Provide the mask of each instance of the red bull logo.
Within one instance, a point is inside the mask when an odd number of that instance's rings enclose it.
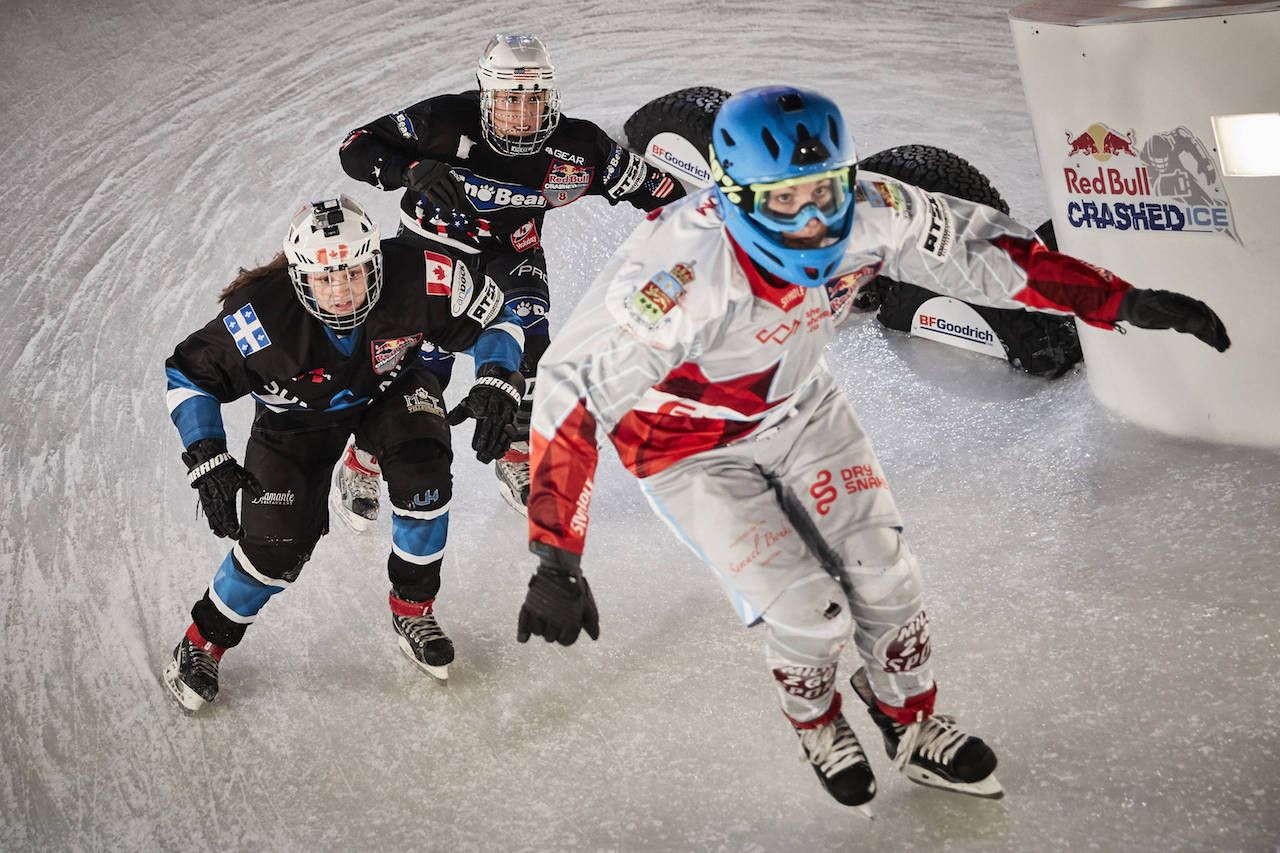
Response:
[[[1062,186],[1066,194],[1066,220],[1073,228],[1124,231],[1220,232],[1235,237],[1229,203],[1206,146],[1186,127],[1164,130],[1139,140],[1134,129],[1123,132],[1097,121],[1078,133],[1065,130],[1067,150],[1063,160]]]
[[[556,160],[550,166],[542,186],[543,194],[551,205],[555,207],[564,205],[577,199],[588,189],[594,174],[594,168]]]
[[[1127,133],[1122,134],[1102,123],[1096,122],[1077,135],[1073,135],[1071,131],[1065,131],[1069,148],[1067,157],[1084,156],[1091,156],[1100,162],[1105,162],[1120,154],[1136,157],[1134,129],[1130,129]]]

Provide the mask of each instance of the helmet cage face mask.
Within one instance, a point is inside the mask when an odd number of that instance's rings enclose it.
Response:
[[[380,296],[382,280],[382,261],[378,229],[359,205],[344,194],[340,199],[330,199],[303,206],[294,214],[284,244],[290,277],[297,296],[306,311],[330,328],[339,332],[353,330],[365,320]],[[322,307],[321,302],[332,305],[333,295],[345,286],[353,299],[350,311],[335,313]],[[362,284],[364,289],[363,300],[356,302]],[[325,296],[324,300],[317,299],[317,291]]]
[[[497,34],[487,45],[477,70],[477,79],[480,91],[481,130],[486,142],[498,153],[509,156],[523,156],[538,152],[558,126],[560,119],[560,96],[549,55],[540,40],[530,35],[509,35]],[[524,132],[512,132],[510,125],[527,128]]]

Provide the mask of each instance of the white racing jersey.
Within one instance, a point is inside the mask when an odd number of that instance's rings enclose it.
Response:
[[[1075,315],[1097,326],[1112,326],[1128,284],[1106,271],[1045,248],[1029,230],[995,209],[949,196],[930,193],[876,174],[859,172],[855,193],[855,219],[846,254],[831,283],[809,289],[764,276],[727,234],[713,188],[652,212],[611,258],[542,359],[535,394],[529,515],[530,539],[582,554],[600,433],[608,434],[625,466],[637,477],[646,478],[693,454],[758,437],[791,415],[797,393],[812,381],[831,381],[823,353],[861,284],[881,274],[969,302],[1001,308],[1028,308]]]

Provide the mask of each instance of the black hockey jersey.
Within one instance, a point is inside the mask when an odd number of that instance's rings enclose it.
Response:
[[[447,222],[438,220],[435,209],[418,193],[407,189],[401,201],[402,216],[419,231],[474,250],[489,251],[500,247],[521,252],[540,246],[542,222],[547,209],[564,206],[586,195],[603,195],[612,205],[624,200],[645,211],[652,210],[684,195],[683,185],[618,144],[591,121],[564,116],[539,152],[521,157],[498,154],[483,139],[478,91],[433,97],[351,131],[341,145],[340,160],[348,175],[387,190],[399,188],[406,165],[426,158],[451,164],[472,209]]]
[[[248,394],[271,410],[321,418],[365,406],[379,399],[415,363],[424,341],[452,351],[470,351],[478,367],[495,362],[512,371],[518,368],[524,336],[514,315],[504,305],[500,291],[490,279],[475,280],[469,267],[455,261],[449,269],[427,261],[421,248],[396,239],[382,241],[383,281],[380,297],[362,324],[348,336],[340,337],[303,308],[286,273],[267,277],[230,294],[218,317],[180,343],[166,363],[168,409],[186,447],[200,438],[226,438],[219,406]]]

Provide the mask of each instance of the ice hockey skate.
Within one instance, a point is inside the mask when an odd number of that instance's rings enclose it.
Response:
[[[495,461],[494,467],[502,497],[511,507],[523,515],[527,515],[527,502],[530,488],[529,455],[529,443],[525,441],[513,442],[505,456]]]
[[[980,739],[961,731],[950,716],[936,715],[908,726],[896,722],[879,708],[870,686],[865,668],[860,668],[851,678],[851,684],[857,694],[867,706],[868,712],[883,734],[887,753],[907,778],[918,784],[990,799],[1001,799],[1005,792],[993,772],[998,762],[994,752]]]
[[[219,663],[224,649],[204,640],[193,623],[175,649],[172,658],[163,672],[163,682],[178,703],[188,712],[198,712],[208,703],[215,700],[218,690],[218,675]]]
[[[439,625],[433,613],[433,600],[422,602],[407,601],[392,595],[390,599],[393,625],[399,637],[398,643],[401,651],[421,669],[439,682],[446,683],[448,678],[448,665],[454,660],[454,649],[452,643]]]
[[[380,473],[362,464],[354,444],[348,444],[344,457],[336,468],[329,496],[330,510],[356,533],[368,532],[377,521],[379,509]]]
[[[855,734],[839,709],[840,696],[837,692],[834,699],[836,713],[834,719],[822,725],[804,728],[797,726],[796,731],[799,736],[804,758],[808,760],[822,784],[831,796],[843,805],[854,807],[861,814],[869,819],[873,817],[869,803],[876,794],[875,780],[867,758]]]

